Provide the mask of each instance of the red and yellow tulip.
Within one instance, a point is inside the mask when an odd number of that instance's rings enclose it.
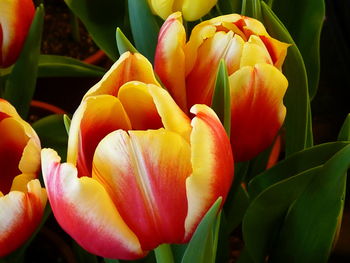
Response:
[[[40,168],[40,142],[35,132],[28,123],[21,119],[14,108],[6,101],[0,98],[0,258],[17,249],[23,242],[27,240],[37,227],[41,220],[47,199],[45,189],[41,188],[40,181],[36,178]]]
[[[168,16],[177,11],[182,11],[184,18],[188,21],[193,21],[199,19],[205,15],[214,7],[218,0],[204,0],[206,1],[198,0],[148,0],[149,5],[154,13],[158,15],[165,20]]]
[[[17,59],[22,49],[25,40],[29,30],[35,11],[34,5],[32,0],[1,0],[0,3],[0,68],[8,67],[14,63]]]
[[[251,159],[271,144],[285,118],[286,110],[283,104],[283,97],[289,84],[280,70],[286,56],[288,44],[279,41],[269,36],[263,25],[257,20],[236,14],[227,15],[214,18],[196,25],[192,31],[188,42],[186,44],[186,33],[182,23],[181,13],[177,12],[169,16],[160,30],[155,58],[155,70],[162,81],[181,108],[185,111],[194,104],[201,103],[211,105],[218,66],[221,59],[226,62],[229,78],[231,94],[231,142],[235,160],[242,161]]]
[[[206,105],[195,105],[191,108],[192,120],[179,108],[167,92],[159,86],[152,70],[152,66],[142,55],[126,52],[120,58],[97,84],[88,91],[72,119],[69,135],[67,163],[60,164],[60,158],[55,151],[48,149],[42,150],[42,165],[44,180],[54,215],[64,230],[68,233],[85,249],[95,254],[108,258],[131,259],[139,258],[162,243],[183,243],[189,240],[200,220],[218,197],[226,198],[233,176],[233,160],[229,140],[216,114]]]

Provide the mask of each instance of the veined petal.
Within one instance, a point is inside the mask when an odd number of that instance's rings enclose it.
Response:
[[[69,135],[67,158],[67,161],[77,166],[79,177],[84,176],[91,176],[92,168],[92,160],[95,149],[100,140],[112,131],[119,129],[131,130],[131,125],[128,117],[119,99],[109,95],[100,95],[98,96],[92,96],[84,100],[75,113],[72,119]]]
[[[244,43],[244,45],[240,63],[240,67],[249,66],[253,66],[256,64],[260,63],[264,63],[273,64],[273,62],[271,57],[268,51],[263,42],[259,37],[255,35],[251,35],[248,41],[249,42]]]
[[[27,189],[26,193],[18,191],[13,191],[4,196],[0,196],[0,258],[13,251],[26,241],[34,231],[41,221],[46,202],[46,194],[45,189],[41,188],[40,183],[37,179],[30,181],[27,185]]]
[[[188,21],[193,21],[198,19],[202,17],[208,13],[215,5],[217,1],[218,0],[208,0],[204,1],[200,0],[183,0],[182,11],[184,18]]]
[[[245,22],[244,29],[245,33],[247,36],[248,37],[252,34],[257,35],[268,36],[268,34],[263,24],[258,20],[253,18],[247,17],[244,16],[244,24]]]
[[[219,31],[212,37],[205,40],[202,45],[198,48],[197,53],[197,60],[196,60],[192,70],[186,77],[188,105],[191,106],[198,103],[203,104],[210,105],[212,98],[216,76],[220,59],[225,57],[227,51],[231,45],[230,44],[233,38],[233,32],[227,32]]]
[[[4,194],[9,192],[14,178],[21,173],[19,166],[23,151],[27,144],[29,139],[26,135],[24,130],[22,126],[16,119],[10,117],[0,121],[0,168],[1,174],[0,187],[0,191]]]
[[[92,253],[103,257],[123,259],[134,259],[139,258],[145,255],[140,246],[138,239],[125,223],[102,185],[94,179],[87,177],[78,178],[76,169],[73,165],[68,163],[60,164],[60,159],[56,152],[51,149],[42,149],[42,166],[43,176],[49,199],[52,209],[56,219],[63,229],[77,241],[83,248]]]
[[[148,85],[148,90],[152,97],[165,129],[180,134],[184,139],[189,140],[190,133],[192,129],[190,124],[190,120],[186,114],[182,111],[172,98],[168,92],[161,88],[154,85]]]
[[[190,145],[180,135],[163,129],[158,130],[138,131],[129,131],[129,136],[125,131],[119,130],[112,133],[105,137],[98,146],[94,158],[93,177],[100,181],[105,186],[120,214],[133,232],[139,237],[141,245],[144,250],[150,250],[162,243],[178,243],[183,241],[184,233],[184,222],[187,212],[187,204],[185,184],[186,177],[191,174],[190,151]]]
[[[163,127],[162,122],[152,98],[148,91],[148,85],[144,83],[136,81],[132,81],[125,84],[119,89],[118,97],[122,104],[131,122],[132,129],[136,130],[157,129]]]
[[[11,116],[12,117],[20,118],[16,110],[10,103],[5,100],[1,98],[0,99],[0,122],[3,119]]]
[[[286,109],[283,103],[283,97],[286,91],[288,85],[288,81],[282,73],[272,65],[266,64],[258,64],[253,67],[249,66],[244,67],[229,77],[231,92],[231,142],[235,160],[238,161],[245,161],[254,157],[269,146],[272,142],[283,122],[286,114]]]
[[[97,95],[106,94],[117,96],[120,87],[127,82],[136,80],[142,82],[152,84],[159,85],[154,75],[153,68],[151,64],[145,57],[138,53],[133,54],[129,52],[126,52],[120,56],[120,57],[110,69],[97,84],[96,84],[85,94],[84,99],[88,97]]]
[[[186,238],[190,238],[193,232],[201,219],[207,211],[220,196],[225,200],[231,185],[233,177],[233,158],[229,140],[223,127],[215,113],[208,107],[204,105],[194,105],[190,111],[197,116],[192,121],[193,130],[191,134],[191,159],[193,171],[191,176],[186,180],[186,189],[188,201],[188,213],[185,224],[186,230]]]
[[[23,45],[32,21],[35,12],[34,5],[32,0],[1,0],[0,3],[1,16],[0,17],[0,67],[7,67],[14,63],[18,57]]]
[[[175,100],[182,109],[187,112],[186,97],[185,74],[185,56],[184,51],[186,39],[186,33],[182,23],[181,12],[176,12],[168,17],[161,28],[159,33],[157,46],[155,56],[155,71],[160,78],[162,82]]]

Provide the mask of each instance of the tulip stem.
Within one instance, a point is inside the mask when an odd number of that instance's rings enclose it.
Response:
[[[156,259],[157,263],[174,263],[174,260],[171,248],[169,244],[164,244],[160,245],[154,250],[155,252]]]

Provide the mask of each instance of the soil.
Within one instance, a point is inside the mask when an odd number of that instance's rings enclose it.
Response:
[[[74,30],[73,21],[75,17],[68,8],[63,0],[45,0],[45,9],[44,26],[42,38],[42,54],[51,54],[68,56],[82,60],[97,52],[99,49],[90,36],[83,24],[78,20],[77,26],[79,35],[78,39],[74,37]]]

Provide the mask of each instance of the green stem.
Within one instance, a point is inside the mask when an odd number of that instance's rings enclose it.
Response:
[[[154,250],[155,252],[156,259],[157,263],[174,263],[174,259],[170,245],[166,244],[163,244],[159,246]]]

